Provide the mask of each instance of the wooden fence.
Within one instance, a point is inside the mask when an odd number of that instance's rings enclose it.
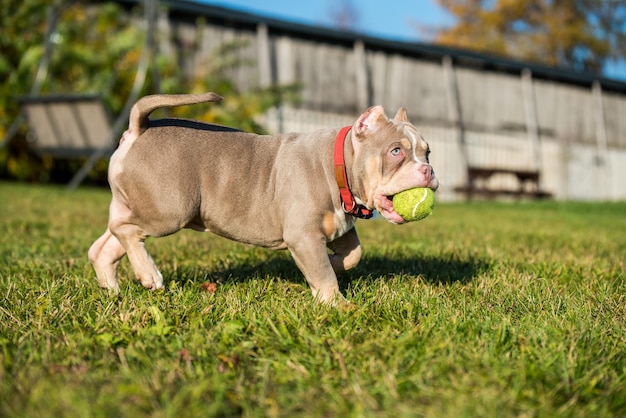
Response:
[[[160,13],[159,30],[161,53],[178,55],[182,70],[192,73],[201,69],[214,49],[225,42],[244,41],[247,45],[240,50],[241,57],[256,62],[256,66],[236,68],[231,75],[242,89],[298,82],[302,87],[300,104],[269,111],[262,120],[272,132],[305,131],[351,123],[358,114],[372,104],[382,104],[391,115],[401,106],[406,106],[411,119],[431,144],[433,164],[442,183],[440,199],[452,200],[462,198],[469,184],[471,167],[494,170],[493,175],[476,179],[482,187],[492,190],[515,190],[520,187],[560,199],[626,200],[626,83],[489,56],[416,43],[393,42],[340,31],[293,24],[195,3],[172,2]],[[520,185],[518,173],[537,172],[537,184]]]

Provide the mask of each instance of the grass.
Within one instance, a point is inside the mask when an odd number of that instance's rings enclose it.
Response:
[[[210,235],[187,231],[147,244],[165,276],[166,290],[150,293],[133,280],[126,259],[121,266],[121,294],[115,297],[98,288],[85,253],[107,224],[108,191],[83,189],[70,193],[61,188],[0,183],[0,416],[5,417],[194,417],[201,416],[450,417],[454,416],[601,417],[626,416],[626,204],[560,203],[555,202],[440,204],[430,219],[399,227],[380,220],[359,221],[358,227],[365,254],[360,266],[340,278],[347,297],[354,305],[352,310],[338,310],[313,304],[310,292],[288,254],[247,247]],[[206,282],[217,284],[215,292],[206,291]]]

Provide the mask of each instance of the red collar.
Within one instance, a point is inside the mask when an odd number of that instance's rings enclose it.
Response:
[[[373,216],[373,211],[361,205],[357,204],[353,195],[350,190],[345,166],[344,149],[344,143],[351,126],[346,126],[340,130],[336,138],[334,150],[334,159],[335,175],[338,187],[339,187],[343,210],[348,214],[361,218],[368,219]]]

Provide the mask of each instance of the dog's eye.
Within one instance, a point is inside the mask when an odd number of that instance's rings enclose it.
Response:
[[[390,151],[391,155],[395,157],[400,155],[401,153],[401,148],[397,147],[393,149],[392,148],[391,153]]]
[[[429,157],[431,153],[431,152],[430,148],[427,148],[426,155],[426,162],[429,163]]]

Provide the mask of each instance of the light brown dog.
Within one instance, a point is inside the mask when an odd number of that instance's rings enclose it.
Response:
[[[149,114],[157,108],[218,101],[222,98],[212,93],[195,95],[157,95],[140,98],[131,111],[129,127],[110,161],[109,180],[112,191],[108,229],[89,249],[89,257],[102,287],[119,290],[116,272],[120,258],[126,253],[138,279],[147,289],[163,288],[163,278],[144,246],[145,238],[171,235],[183,228],[212,232],[240,242],[275,249],[288,249],[319,301],[331,302],[339,293],[336,273],[355,267],[362,255],[355,225],[356,217],[367,217],[374,209],[393,224],[405,222],[394,209],[391,199],[393,195],[409,188],[426,187],[437,190],[438,182],[428,161],[429,147],[416,128],[408,121],[405,109],[401,108],[391,120],[378,105],[364,112],[350,128],[323,130],[309,134],[294,133],[275,136],[264,136],[189,120],[175,119],[148,120]]]

